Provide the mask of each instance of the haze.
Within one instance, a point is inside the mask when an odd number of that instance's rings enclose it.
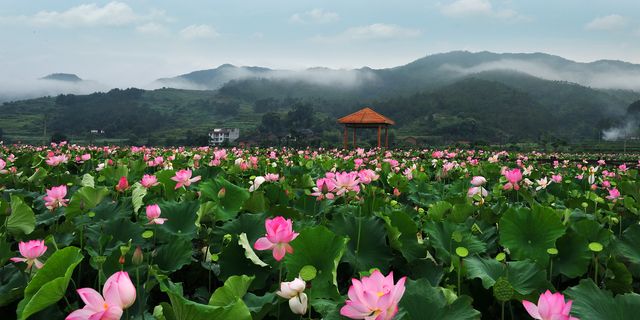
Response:
[[[529,1],[517,0],[363,1],[234,1],[68,1],[4,1],[0,2],[0,38],[3,44],[0,48],[0,83],[17,79],[22,83],[55,72],[67,72],[113,87],[144,86],[158,78],[169,77],[195,70],[212,68],[225,63],[297,70],[317,66],[336,68],[358,68],[364,66],[380,68],[402,65],[427,54],[457,50],[508,52],[544,52],[583,62],[604,59],[615,59],[640,63],[640,3],[632,0],[610,2],[602,0]]]

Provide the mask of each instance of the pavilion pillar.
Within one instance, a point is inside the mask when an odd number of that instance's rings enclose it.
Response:
[[[379,125],[378,124],[377,140],[377,147],[380,148],[381,146],[381,126]]]
[[[347,149],[348,147],[348,129],[346,125],[345,124],[344,130],[343,145],[344,149]]]
[[[353,147],[356,148],[356,128],[354,125],[353,130]]]
[[[385,126],[385,148],[388,148],[388,126]]]

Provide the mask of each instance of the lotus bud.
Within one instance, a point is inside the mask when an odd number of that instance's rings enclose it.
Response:
[[[133,254],[132,259],[132,263],[135,265],[140,265],[143,261],[144,258],[143,253],[140,246],[137,246]]]

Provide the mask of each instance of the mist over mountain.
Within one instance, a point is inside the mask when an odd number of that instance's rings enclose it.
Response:
[[[14,97],[49,97],[4,103],[0,108],[0,128],[11,141],[42,141],[43,119],[49,119],[48,129],[82,139],[92,139],[87,133],[98,128],[104,132],[105,138],[137,144],[187,144],[196,136],[204,137],[211,127],[238,127],[248,139],[269,139],[264,144],[272,144],[301,129],[313,132],[319,142],[339,142],[341,138],[335,119],[367,105],[394,119],[397,124],[392,131],[396,138],[411,137],[427,143],[440,143],[461,141],[511,142],[532,141],[581,141],[625,138],[637,132],[639,120],[629,121],[629,105],[640,100],[640,65],[616,61],[576,62],[544,53],[516,54],[456,52],[431,55],[402,66],[384,69],[346,69],[312,68],[301,70],[287,70],[227,65],[154,81],[145,89],[110,89],[98,82],[85,80],[73,74],[53,74],[37,80],[11,82],[0,88]]]
[[[313,85],[326,86],[336,86],[353,88],[363,85],[374,83],[377,77],[374,71],[368,68],[349,70],[344,69],[338,70],[321,67],[311,68],[297,71],[291,70],[277,70],[259,67],[240,67],[229,64],[225,64],[213,69],[196,71],[171,78],[162,78],[155,81],[148,86],[151,88],[158,88],[165,87],[192,90],[215,90],[219,89],[229,82],[235,81],[263,79],[277,81],[302,82]]]
[[[75,82],[79,82],[83,81],[81,78],[74,74],[62,73],[53,73],[39,79],[44,80],[54,80],[58,81]]]
[[[255,80],[266,79],[276,81],[302,82],[309,84],[340,87],[346,86],[357,90],[367,87],[382,93],[407,92],[440,86],[471,75],[491,71],[513,71],[546,80],[571,82],[584,86],[601,89],[619,89],[640,91],[640,65],[620,61],[602,60],[589,63],[582,63],[543,53],[504,53],[455,51],[453,52],[430,55],[402,66],[384,69],[373,69],[369,68],[336,70],[325,68],[313,68],[302,70],[276,70],[258,67],[238,67],[226,64],[214,69],[197,71],[171,78],[157,79],[151,87],[168,87],[184,89],[209,90],[217,90],[232,81]]]
[[[0,80],[0,102],[29,99],[46,96],[55,96],[61,94],[88,94],[101,91],[108,91],[110,87],[97,81],[85,80],[74,74],[64,73],[53,73],[37,79],[22,79]]]

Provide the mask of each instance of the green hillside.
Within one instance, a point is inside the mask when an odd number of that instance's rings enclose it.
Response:
[[[391,131],[392,140],[400,141],[406,138],[420,143],[441,144],[461,141],[496,143],[555,141],[576,143],[600,139],[603,130],[628,124],[627,107],[640,99],[640,92],[629,90],[598,89],[565,81],[548,81],[519,71],[496,69],[464,74],[450,67],[468,68],[506,59],[519,59],[553,68],[565,72],[580,72],[592,76],[598,72],[640,69],[640,66],[611,61],[582,64],[546,54],[507,54],[453,52],[423,58],[398,68],[382,69],[333,70],[320,68],[307,70],[307,75],[318,79],[306,78],[294,73],[278,73],[277,77],[267,76],[275,70],[225,65],[216,69],[200,71],[163,81],[191,81],[199,85],[224,84],[217,90],[189,90],[165,88],[151,91],[131,88],[87,95],[63,95],[4,103],[0,108],[0,132],[6,142],[40,143],[55,134],[79,143],[119,143],[159,145],[205,144],[207,131],[215,127],[239,127],[243,140],[271,145],[285,143],[339,145],[342,138],[341,128],[334,120],[368,105],[395,120],[397,124]],[[238,79],[229,78],[237,71],[257,73],[261,76]],[[374,132],[364,132],[360,140],[364,143],[374,139]],[[91,134],[91,130],[99,130],[100,134]]]

